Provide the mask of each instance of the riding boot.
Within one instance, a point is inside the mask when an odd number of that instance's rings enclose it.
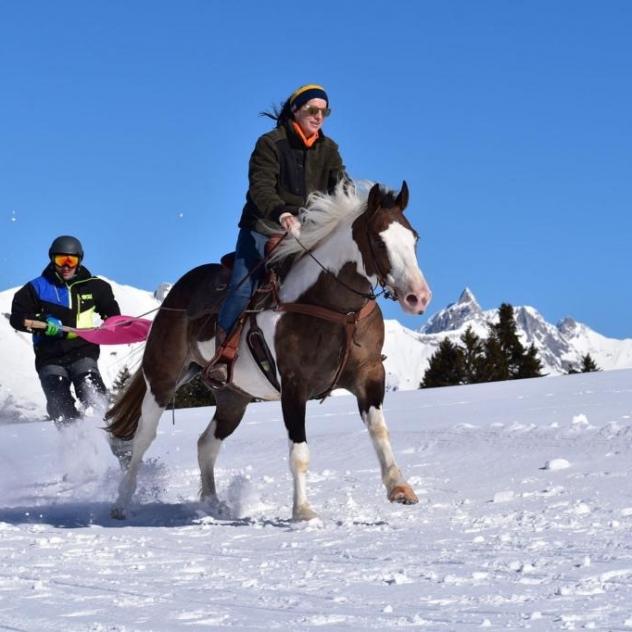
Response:
[[[224,344],[226,340],[227,334],[223,328],[217,325],[215,339],[215,349],[216,349],[214,357],[203,371],[203,379],[213,383],[221,385],[226,383],[228,379],[228,367],[226,363],[220,360]]]

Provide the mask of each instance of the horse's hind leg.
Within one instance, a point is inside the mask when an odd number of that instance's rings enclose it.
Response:
[[[119,486],[117,499],[112,510],[112,517],[124,520],[127,507],[136,489],[138,470],[144,455],[156,436],[158,423],[164,409],[157,402],[154,396],[148,387],[143,400],[141,414],[133,441],[132,455],[126,472]]]
[[[182,344],[170,354],[168,363],[160,363],[158,357],[154,357],[148,352],[154,349],[147,349],[143,361],[146,389],[141,408],[141,412],[132,445],[132,453],[127,470],[119,486],[117,499],[112,510],[112,517],[119,519],[124,519],[126,510],[136,489],[138,471],[144,455],[156,436],[158,423],[163,412],[168,405],[178,387],[189,379],[195,372],[191,372],[191,367],[184,369],[186,353],[186,346]]]
[[[223,441],[237,428],[243,417],[250,398],[239,393],[227,389],[216,391],[216,411],[209,425],[198,439],[198,461],[201,477],[201,488],[200,495],[203,500],[208,499],[212,500],[216,498],[216,491],[214,471],[216,461]]]
[[[403,477],[394,457],[382,408],[384,396],[384,369],[380,362],[366,372],[356,383],[354,390],[357,398],[360,414],[368,430],[380,464],[382,480],[387,490],[387,496],[390,501],[405,504],[414,504],[418,502],[418,498],[412,488]]]

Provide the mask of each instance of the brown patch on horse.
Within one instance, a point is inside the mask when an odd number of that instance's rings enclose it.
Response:
[[[275,332],[275,345],[277,349],[277,363],[280,374],[284,377],[284,383],[288,376],[296,376],[308,389],[308,398],[317,397],[329,388],[335,376],[343,356],[346,343],[345,329],[343,325],[312,316],[286,312],[280,319]],[[348,263],[343,266],[338,276],[348,287],[335,283],[328,275],[323,272],[316,283],[297,299],[297,303],[318,306],[336,310],[341,303],[345,304],[345,313],[361,311],[367,299],[347,288],[350,287],[360,293],[370,291],[370,285],[365,278],[358,275],[355,264]],[[378,306],[368,317],[359,321],[351,348],[350,358],[357,356],[357,342],[367,330],[367,322],[376,323],[381,322],[381,313]],[[379,353],[373,353],[373,357],[379,358]],[[348,371],[345,367],[343,375]]]

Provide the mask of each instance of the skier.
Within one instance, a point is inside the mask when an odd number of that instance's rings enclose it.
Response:
[[[48,414],[58,428],[78,419],[81,415],[71,392],[71,384],[77,398],[84,409],[95,403],[95,396],[106,394],[106,388],[98,368],[99,346],[63,330],[63,326],[78,328],[94,327],[93,314],[98,313],[104,319],[121,313],[109,283],[92,275],[82,264],[84,253],[81,243],[76,237],[66,235],[55,238],[49,249],[49,263],[40,276],[23,286],[14,296],[10,318],[11,325],[17,330],[32,333],[35,356],[35,366],[46,398]],[[46,329],[31,330],[25,323],[26,319],[46,321]]]

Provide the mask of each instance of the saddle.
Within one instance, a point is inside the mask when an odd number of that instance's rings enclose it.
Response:
[[[256,321],[256,314],[266,309],[274,309],[278,311],[307,315],[338,324],[343,327],[345,335],[345,343],[341,350],[338,366],[331,384],[317,397],[323,401],[336,386],[350,355],[355,332],[359,322],[371,315],[377,304],[374,298],[368,298],[363,307],[356,311],[343,313],[315,305],[295,303],[282,303],[278,297],[279,275],[274,269],[268,269],[264,281],[255,291],[243,313],[216,352],[215,356],[202,371],[202,381],[213,389],[219,389],[231,384],[233,375],[233,368],[236,358],[245,321],[250,317],[250,326],[246,341],[254,359],[270,383],[280,392],[280,387],[277,377],[276,365],[263,334]],[[226,367],[225,378],[219,381],[212,377],[213,368],[222,363]],[[270,253],[283,237],[272,237],[266,245],[266,254]],[[231,265],[234,260],[234,252],[222,257],[222,264],[226,266]]]
[[[232,382],[233,367],[237,357],[242,332],[246,321],[250,320],[250,326],[246,341],[254,359],[266,377],[276,389],[281,390],[277,378],[276,364],[263,335],[256,321],[256,313],[271,308],[278,303],[278,293],[279,281],[277,272],[272,268],[266,268],[266,274],[263,281],[255,291],[245,309],[239,317],[232,329],[216,351],[215,355],[202,372],[201,380],[213,389],[223,388]],[[235,252],[224,254],[219,262],[230,272],[234,264]],[[266,254],[269,255],[280,242],[284,235],[271,237],[266,244]],[[226,380],[216,380],[213,376],[213,368],[222,363],[226,369]]]

